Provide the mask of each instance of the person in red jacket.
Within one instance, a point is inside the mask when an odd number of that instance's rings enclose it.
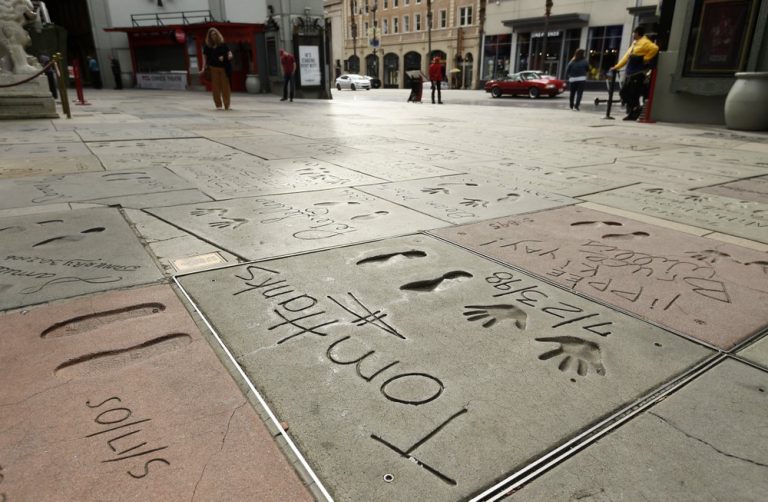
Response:
[[[441,97],[441,85],[443,78],[442,66],[439,57],[434,57],[429,69],[429,76],[431,84],[431,94],[432,104],[435,104],[435,90],[437,90],[438,104],[443,104]]]

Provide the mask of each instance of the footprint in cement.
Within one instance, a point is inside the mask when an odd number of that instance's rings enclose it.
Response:
[[[10,226],[8,227],[0,228],[0,232],[4,232],[5,234],[9,234],[16,233],[24,231],[24,227],[18,226]]]
[[[336,202],[331,201],[327,202],[323,202],[313,204],[317,206],[328,206],[347,205],[358,205],[361,203],[352,201],[348,202]]]
[[[500,202],[514,200],[519,199],[520,195],[516,193],[509,193],[502,197],[497,199],[497,202]]]
[[[423,292],[434,292],[443,284],[449,285],[467,278],[472,278],[473,275],[464,271],[450,271],[437,278],[417,281],[405,284],[400,287],[401,290]]]
[[[104,231],[106,229],[103,227],[95,227],[89,229],[83,230],[80,234],[72,235],[60,236],[49,239],[36,243],[32,247],[44,246],[56,242],[76,242],[81,240],[87,237],[87,234],[94,233],[99,233]]]
[[[377,255],[362,259],[355,263],[358,265],[364,265],[372,263],[385,263],[396,258],[401,257],[407,259],[422,258],[427,256],[426,252],[415,250],[411,250],[409,251],[392,253]]]
[[[351,220],[371,220],[382,217],[390,213],[387,211],[376,211],[376,212],[368,214],[359,215],[351,217]]]
[[[580,222],[575,222],[570,225],[574,227],[579,226],[593,227],[612,226],[623,226],[623,224],[619,222],[607,221],[578,221]]]
[[[650,234],[640,231],[630,233],[622,234],[606,234],[602,236],[602,239],[609,240],[635,240],[644,238],[650,236]]]

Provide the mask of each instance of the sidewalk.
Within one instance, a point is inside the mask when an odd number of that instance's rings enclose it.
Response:
[[[0,499],[17,500],[521,500],[762,500],[768,488],[768,416],[765,412],[768,366],[768,136],[703,126],[607,121],[586,96],[582,114],[567,110],[567,95],[553,100],[493,99],[478,91],[445,91],[443,106],[409,104],[393,90],[334,93],[334,100],[281,102],[274,96],[233,95],[232,111],[216,111],[208,93],[104,90],[86,94],[91,106],[74,106],[74,119],[0,122],[0,396]]]

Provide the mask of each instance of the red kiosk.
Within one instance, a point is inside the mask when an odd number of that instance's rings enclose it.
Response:
[[[260,68],[265,62],[257,60],[256,35],[265,31],[265,24],[211,22],[190,24],[173,24],[158,26],[142,26],[106,28],[106,32],[122,32],[127,33],[134,75],[144,83],[143,87],[174,89],[200,84],[191,80],[191,75],[196,75],[202,64],[203,48],[206,32],[213,27],[220,31],[234,56],[231,86],[233,91],[245,91],[245,82],[247,74],[258,73]],[[179,82],[183,83],[183,87],[178,86]]]

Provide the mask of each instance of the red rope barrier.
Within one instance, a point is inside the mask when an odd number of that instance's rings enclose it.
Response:
[[[32,80],[36,78],[44,73],[55,63],[51,61],[38,73],[24,80],[17,82],[18,83],[0,85],[0,88],[7,88],[17,86],[23,84]]]

